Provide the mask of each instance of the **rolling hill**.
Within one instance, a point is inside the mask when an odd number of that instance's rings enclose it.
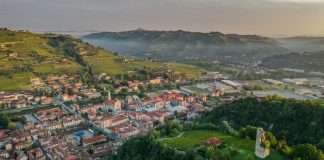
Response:
[[[255,35],[224,34],[219,32],[201,33],[197,32],[175,31],[151,31],[140,29],[137,30],[121,32],[107,32],[95,33],[83,36],[82,39],[96,46],[101,46],[114,52],[118,52],[124,55],[129,55],[141,58],[154,58],[164,60],[174,60],[178,61],[189,60],[209,60],[230,63],[245,63],[262,59],[263,58],[278,54],[287,53],[288,50],[280,46],[280,44],[272,39]]]
[[[284,47],[288,49],[293,52],[303,53],[304,52],[314,52],[324,50],[324,37],[289,37],[285,38],[280,38],[274,39],[277,41]]]
[[[308,71],[317,71],[324,72],[324,51],[319,51],[317,52],[313,52],[297,53],[293,53],[282,55],[277,55],[270,57],[268,57],[262,60],[262,65],[266,67],[279,69],[280,68],[291,68],[300,69]]]
[[[99,48],[93,46],[78,39],[76,39],[70,36],[54,34],[38,34],[25,31],[19,31],[2,28],[0,32],[0,90],[12,90],[29,89],[30,78],[42,75],[52,74],[75,73],[80,71],[84,71],[85,66],[91,66],[93,74],[97,74],[105,72],[113,76],[116,75],[125,74],[129,71],[133,71],[137,69],[146,67],[156,69],[162,68],[184,73],[192,78],[198,75],[202,71],[204,70],[195,66],[175,63],[163,63],[118,56]]]

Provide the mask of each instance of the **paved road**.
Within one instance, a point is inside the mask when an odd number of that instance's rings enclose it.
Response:
[[[182,137],[184,135],[185,131],[181,132],[178,136],[169,138],[168,137],[159,139],[159,141],[167,139],[170,139]]]

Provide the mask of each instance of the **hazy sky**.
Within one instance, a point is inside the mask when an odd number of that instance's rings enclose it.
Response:
[[[28,29],[33,31],[64,30],[87,30],[118,31],[129,30],[139,28],[162,30],[176,30],[180,29],[184,30],[209,32],[210,31],[218,31],[228,33],[275,35],[324,35],[324,0],[0,0],[0,27],[6,27]]]

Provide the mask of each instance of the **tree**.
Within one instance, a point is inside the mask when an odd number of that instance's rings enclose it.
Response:
[[[292,154],[293,159],[311,160],[323,160],[323,153],[319,150],[313,145],[309,144],[300,144],[296,146],[293,151]]]
[[[12,130],[16,127],[16,123],[12,122],[10,122],[9,121],[8,126],[7,128],[11,130]]]
[[[292,147],[291,149],[287,144],[286,141],[281,140],[279,141],[278,141],[276,149],[285,155],[290,155],[292,151]]]
[[[262,140],[262,146],[267,149],[270,149],[271,144],[268,140],[264,140],[263,142]]]
[[[266,131],[268,132],[265,132],[265,136],[266,138],[270,143],[271,147],[275,147],[277,144],[277,140],[275,136],[270,132]]]
[[[156,130],[154,130],[150,132],[150,137],[154,139],[158,139],[160,136],[160,132]]]
[[[304,143],[308,143],[316,145],[319,149],[324,149],[323,142],[320,140],[324,139],[324,107],[320,106],[320,103],[313,101],[304,101],[288,99],[285,99],[278,96],[269,96],[261,100],[251,97],[237,100],[230,103],[223,104],[219,107],[204,115],[203,118],[205,122],[210,122],[218,126],[221,126],[224,120],[228,121],[231,126],[236,130],[241,129],[240,136],[255,139],[255,136],[251,133],[257,133],[243,130],[240,128],[247,126],[247,125],[256,126],[269,129],[276,138],[286,140],[287,143],[292,145]],[[272,147],[275,147],[275,139],[271,135],[269,140]],[[299,117],[303,114],[303,118]]]
[[[9,122],[9,118],[4,114],[1,114],[0,112],[0,128],[7,128]]]
[[[257,137],[256,136],[257,128],[252,126],[248,126],[244,128],[242,128],[240,129],[239,134],[241,138],[245,138],[247,137],[253,140]]]

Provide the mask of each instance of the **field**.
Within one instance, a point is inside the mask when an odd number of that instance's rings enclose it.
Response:
[[[254,155],[254,150],[255,142],[251,140],[247,139],[243,139],[236,137],[231,136],[231,135],[215,131],[205,130],[195,130],[191,131],[187,131],[182,137],[171,138],[162,140],[162,142],[172,147],[182,150],[193,149],[198,147],[203,144],[204,140],[208,138],[214,137],[219,139],[226,143],[229,146],[233,146],[233,147],[238,149],[239,151],[239,155],[238,155],[234,158],[235,160],[244,159],[248,158],[248,157],[256,159]],[[275,151],[271,151],[270,156],[265,160],[278,160],[285,159],[282,155]]]
[[[49,74],[73,73],[81,70],[82,66],[79,64],[71,57],[66,56],[63,51],[49,44],[49,37],[54,35],[39,34],[24,32],[0,30],[0,73],[2,73],[0,77],[0,90],[7,90],[9,91],[25,89],[29,89],[30,77],[36,76],[32,73]],[[143,68],[145,67],[158,70],[160,69],[167,70],[169,69],[179,73],[185,73],[189,78],[193,78],[199,75],[199,73],[205,71],[205,70],[192,65],[173,63],[169,63],[153,62],[145,60],[132,59],[132,60],[126,58],[126,60],[131,60],[126,63],[124,58],[110,53],[104,50],[99,49],[97,53],[82,56],[82,59],[92,67],[94,73],[107,73],[111,75],[125,74],[129,71],[133,71],[137,68]],[[71,38],[79,46],[87,48],[87,44]]]
[[[174,70],[178,72],[185,73],[189,78],[193,78],[199,76],[200,71],[201,72],[205,72],[206,70],[193,65],[184,64],[178,63],[166,63],[170,65],[172,65],[168,68]]]
[[[99,73],[104,73],[102,72],[108,73],[112,75],[123,74],[127,73],[127,71],[134,71],[136,67],[137,68],[141,68],[145,67],[155,69],[163,68],[166,69],[170,69],[176,71],[180,73],[185,73],[190,78],[196,77],[199,73],[204,71],[206,71],[195,66],[183,64],[173,63],[165,63],[171,66],[167,67],[163,66],[163,64],[159,62],[155,62],[140,60],[137,59],[129,63],[125,63],[123,58],[120,57],[112,54],[103,50],[101,50],[94,56],[90,56],[84,57],[85,61],[91,65],[93,69],[94,72]]]
[[[274,87],[270,85],[265,83],[258,80],[253,80],[249,81],[244,81],[244,83],[249,83],[247,84],[259,86],[263,88],[263,90],[269,90],[276,89]]]
[[[194,86],[186,86],[182,87],[182,88],[190,90],[192,93],[199,93],[197,94],[202,93],[208,93],[206,90],[198,88]]]
[[[29,83],[31,78],[35,76],[31,73],[17,73],[12,76],[12,78],[4,77],[5,76],[0,76],[0,90],[15,91],[19,90],[23,90],[30,89]]]

